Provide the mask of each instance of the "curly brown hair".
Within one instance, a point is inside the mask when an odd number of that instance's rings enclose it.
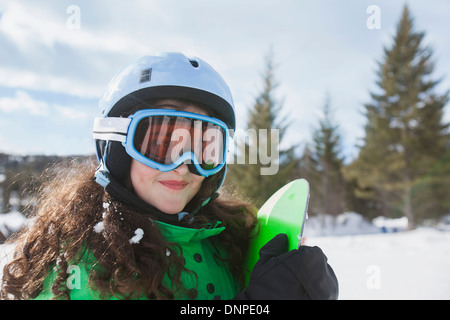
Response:
[[[57,298],[70,298],[70,292],[65,284],[68,278],[67,267],[83,255],[81,251],[88,247],[98,261],[99,268],[95,268],[89,277],[89,286],[100,294],[101,298],[116,297],[126,299],[145,297],[149,299],[174,299],[181,291],[187,298],[196,298],[197,290],[184,288],[181,279],[182,272],[193,272],[184,268],[182,252],[177,244],[165,241],[156,224],[152,222],[156,217],[149,214],[143,214],[113,198],[99,185],[93,179],[95,168],[93,161],[81,163],[73,163],[68,167],[56,166],[46,171],[45,182],[39,191],[39,198],[28,225],[8,241],[16,244],[13,260],[4,266],[1,290],[1,299],[26,299],[35,298],[43,290],[43,282],[50,268],[56,265],[58,270],[57,276],[51,288],[52,294]],[[248,245],[250,235],[256,223],[255,208],[246,202],[221,196],[201,209],[196,216],[196,223],[189,227],[200,228],[205,222],[219,220],[226,229],[212,240],[226,249],[228,265],[237,283],[242,286],[244,281],[244,272],[243,261]],[[139,226],[144,232],[144,236],[138,244],[130,244],[129,240]],[[104,225],[102,232],[96,232],[93,227],[102,220]],[[207,186],[209,180],[205,180],[201,190],[207,194],[211,192]],[[167,275],[171,281],[170,287],[164,286],[163,279]],[[178,254],[166,255],[167,248]]]

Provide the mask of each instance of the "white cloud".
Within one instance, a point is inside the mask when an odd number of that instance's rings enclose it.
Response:
[[[43,101],[35,99],[23,90],[16,90],[13,97],[4,97],[0,98],[0,110],[6,113],[21,112],[25,113],[26,115],[45,116],[49,115],[51,113],[55,114],[69,120],[88,120],[91,116],[75,107],[71,107],[58,104],[51,104],[46,101]]]
[[[0,110],[7,113],[18,112],[23,112],[34,115],[44,115],[48,114],[49,108],[47,102],[34,100],[28,93],[22,90],[16,90],[14,97],[6,97],[0,98]]]
[[[35,2],[28,2],[20,3],[9,1],[3,9],[0,21],[0,45],[4,42],[16,51],[3,54],[8,59],[15,59],[4,63],[0,63],[0,86],[5,87],[56,93],[62,93],[84,98],[100,98],[109,78],[125,63],[138,56],[148,52],[148,47],[138,38],[123,34],[120,30],[111,28],[108,32],[90,28],[83,23],[80,29],[71,29],[67,27],[68,14],[64,11],[42,9]],[[87,10],[82,7],[82,14]]]
[[[14,2],[10,2],[0,22],[1,31],[14,42],[23,50],[31,49],[34,44],[43,44],[50,48],[54,47],[57,43],[80,48],[88,48],[91,50],[102,50],[110,52],[119,52],[128,53],[131,47],[136,51],[141,51],[145,49],[143,45],[126,36],[122,36],[116,32],[108,34],[99,34],[83,27],[79,29],[70,29],[67,25],[67,20],[71,17],[63,11],[60,15],[52,15],[51,12],[40,9],[38,6],[24,5]]]
[[[27,70],[22,70],[4,67],[0,67],[0,86],[12,88],[18,88],[58,93],[59,92],[76,96],[88,98],[96,98],[101,96],[105,84],[94,86],[92,84],[83,82],[81,79],[77,80],[66,76],[46,75]]]

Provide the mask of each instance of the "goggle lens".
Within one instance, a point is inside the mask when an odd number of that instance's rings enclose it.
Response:
[[[212,170],[224,162],[224,141],[227,137],[223,128],[216,124],[206,121],[184,117],[163,115],[156,115],[142,118],[137,125],[133,140],[133,144],[136,151],[146,158],[163,165],[169,165],[174,163],[186,154],[194,154],[194,160],[205,170]],[[188,161],[193,157],[189,157]]]

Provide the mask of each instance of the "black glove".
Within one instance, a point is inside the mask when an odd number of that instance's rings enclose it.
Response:
[[[279,234],[261,248],[259,254],[260,258],[253,270],[250,279],[248,287],[234,298],[240,300],[307,300],[311,299],[315,300],[338,299],[338,281],[332,269],[327,262],[327,258],[319,247],[314,247],[302,246],[297,250],[293,250],[286,252],[288,244],[288,240],[286,234]]]

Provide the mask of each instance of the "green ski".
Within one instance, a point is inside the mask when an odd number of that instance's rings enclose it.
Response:
[[[307,212],[309,197],[309,183],[304,179],[298,179],[287,184],[272,195],[264,204],[257,213],[258,224],[254,231],[258,234],[251,240],[245,266],[249,271],[246,276],[248,284],[251,271],[259,258],[259,250],[269,241],[275,236],[280,233],[284,233],[288,235],[289,250],[297,249],[301,244],[302,235],[305,221],[307,218]]]

